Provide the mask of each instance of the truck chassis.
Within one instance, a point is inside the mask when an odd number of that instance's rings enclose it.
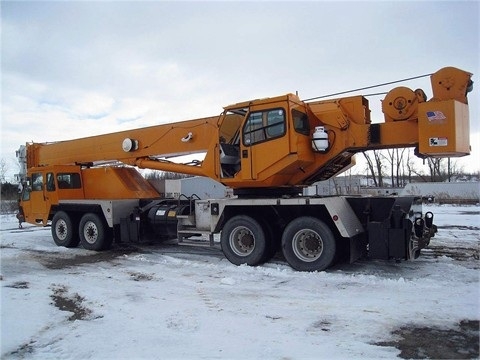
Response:
[[[197,236],[207,237],[211,246],[215,245],[214,235],[219,233],[221,248],[226,258],[234,264],[259,265],[270,260],[280,250],[291,267],[301,271],[318,271],[325,270],[338,260],[352,262],[364,256],[374,259],[407,260],[417,258],[422,248],[426,247],[436,231],[431,212],[422,216],[420,198],[410,197],[378,197],[336,196],[328,197],[262,198],[186,199],[172,199],[144,201],[126,200],[100,201],[61,201],[52,220],[52,234],[57,245],[75,247],[80,241],[85,248],[93,250],[103,250],[109,248],[114,238],[116,242],[136,242],[177,238],[180,243],[185,239]],[[64,236],[67,227],[72,232],[71,236]],[[65,243],[64,239],[79,238]],[[78,237],[75,231],[78,225]]]

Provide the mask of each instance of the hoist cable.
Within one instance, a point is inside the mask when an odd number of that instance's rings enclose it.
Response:
[[[363,97],[369,97],[376,96],[385,95],[389,93],[387,92],[378,92],[378,93],[362,94]]]
[[[317,97],[315,97],[303,100],[305,102],[320,99],[344,94],[363,90],[370,89],[387,85],[413,80],[425,77],[430,76],[433,74],[431,72],[430,74],[426,74],[394,81],[384,83],[365,87],[355,89],[351,90],[334,93]]]

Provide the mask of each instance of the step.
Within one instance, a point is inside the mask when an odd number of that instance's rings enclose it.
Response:
[[[208,235],[209,241],[210,241],[210,245],[213,246],[214,244],[214,235],[209,231],[194,229],[180,229],[182,230],[177,230],[177,233],[178,241],[182,243],[185,237],[184,235],[196,235],[198,234],[199,236]]]
[[[180,224],[184,226],[195,226],[195,219],[194,215],[177,215],[176,217],[179,223]]]

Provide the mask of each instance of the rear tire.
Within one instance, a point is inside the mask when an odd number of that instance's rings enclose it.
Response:
[[[249,216],[241,215],[237,215],[228,220],[224,226],[221,233],[221,248],[226,258],[232,263],[236,265],[246,264],[252,266],[258,265],[264,261],[267,249],[267,242],[265,232],[259,222]]]
[[[105,222],[98,214],[92,213],[86,213],[82,218],[80,222],[79,229],[80,240],[82,247],[88,250],[93,250],[98,251],[107,249],[111,246],[112,240],[111,233],[108,228]]]
[[[54,241],[57,246],[63,246],[69,248],[77,247],[80,241],[78,232],[78,228],[72,219],[66,212],[62,211],[58,211],[54,216],[52,220],[51,228],[52,236]]]
[[[332,263],[335,257],[336,249],[336,243],[334,235],[328,226],[317,218],[311,217],[300,217],[290,222],[287,226],[282,236],[282,249],[284,256],[291,267],[299,271],[321,271],[327,269]]]

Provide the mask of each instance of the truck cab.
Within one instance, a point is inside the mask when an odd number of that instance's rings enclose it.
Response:
[[[47,225],[48,220],[51,220],[52,207],[58,206],[60,199],[83,199],[84,195],[80,166],[67,166],[57,165],[59,166],[38,167],[29,169],[21,197],[21,206],[25,217],[25,221],[40,224]]]

